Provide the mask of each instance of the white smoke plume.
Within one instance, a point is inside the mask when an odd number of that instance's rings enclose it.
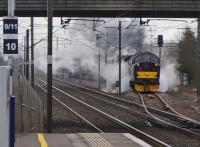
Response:
[[[171,63],[172,62],[168,62],[163,66],[161,67],[160,78],[160,90],[161,92],[165,92],[171,90],[176,91],[177,89],[178,82],[178,78],[176,64],[175,62]]]
[[[74,30],[73,25],[72,26],[68,26],[72,29],[64,30],[66,29],[61,29],[55,33],[54,32],[53,49],[53,73],[57,73],[60,68],[64,68],[69,70],[70,72],[74,72],[78,70],[81,67],[85,67],[85,69],[90,69],[96,73],[97,73],[97,65],[95,56],[98,52],[98,50],[95,43],[95,39],[96,37],[92,30],[89,30],[85,31],[84,28],[78,29],[80,28],[75,28],[78,30]],[[37,67],[41,70],[46,73],[46,58],[47,60],[46,53],[46,47],[45,47],[47,43],[46,40],[41,43],[39,43],[43,46],[44,46],[43,50],[44,51],[36,52],[36,61]],[[42,50],[39,47],[38,50]],[[58,37],[58,41],[56,40]]]
[[[106,80],[106,87],[103,89],[107,91],[112,91],[114,83],[119,80],[118,77],[119,70],[118,69],[118,60],[107,64],[106,65],[102,63],[102,60],[104,60],[104,55],[107,50],[108,59],[109,57],[118,58],[118,48],[117,48],[119,40],[118,39],[118,20],[108,21],[105,19],[108,23],[99,27],[97,27],[98,31],[96,33],[93,29],[93,22],[77,21],[71,21],[69,25],[65,29],[61,29],[54,34],[53,43],[53,72],[55,73],[59,72],[59,69],[63,68],[67,69],[71,72],[77,72],[81,68],[87,69],[91,71],[95,77],[98,77],[98,55],[99,51],[101,52],[101,77]],[[136,50],[143,49],[142,45],[144,40],[144,33],[142,29],[134,27],[135,28],[123,29],[122,31],[122,46],[123,48],[122,53],[127,52],[126,54],[132,53]],[[46,53],[46,45],[47,44],[46,40],[39,44],[44,48],[38,47],[34,48],[39,51],[35,54],[37,58],[35,62],[39,69],[46,73]],[[127,63],[122,63],[122,80],[121,82],[122,92],[129,90],[129,79]],[[123,23],[123,28],[127,26],[131,27],[130,23],[130,19],[125,19],[129,21]],[[104,35],[97,41],[96,35],[103,31]],[[105,33],[109,33],[109,38],[108,36],[109,43],[105,41],[106,37]],[[113,29],[105,28],[111,26],[117,27]],[[134,25],[134,23],[139,24],[135,21],[131,23]],[[58,41],[55,40],[58,38]],[[41,48],[43,51],[42,53]]]
[[[103,91],[110,92],[117,92],[117,90],[115,86],[113,85],[117,82],[115,81],[119,81],[119,64],[117,63],[112,63],[114,64],[109,64],[103,67],[102,70],[102,78],[103,76],[106,80],[106,87],[102,89]],[[128,68],[128,64],[124,62],[122,62],[121,67],[121,92],[124,92],[130,90],[129,83],[130,78],[129,77]]]

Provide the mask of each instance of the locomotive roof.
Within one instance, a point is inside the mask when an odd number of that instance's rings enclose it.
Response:
[[[160,60],[159,57],[154,54],[150,52],[138,52],[140,53],[136,53],[136,54],[132,56],[132,64],[138,63],[142,62],[147,61],[155,63],[160,64]]]

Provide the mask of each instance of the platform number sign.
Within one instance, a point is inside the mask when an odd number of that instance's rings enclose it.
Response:
[[[18,34],[18,19],[4,19],[3,24],[3,34]]]
[[[4,54],[18,54],[18,40],[16,39],[4,39],[3,45],[4,45],[3,55]]]
[[[3,53],[6,54],[18,54],[18,19],[16,18],[11,17],[9,18],[10,17],[5,17],[3,20],[3,32],[4,36],[3,43]]]

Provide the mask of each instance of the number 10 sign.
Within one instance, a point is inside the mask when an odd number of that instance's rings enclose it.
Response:
[[[3,42],[3,53],[6,54],[18,54],[18,19],[15,17],[4,17],[3,22],[3,35],[4,33],[3,39],[4,37]]]
[[[3,45],[4,47],[3,54],[18,54],[18,39],[4,39]]]

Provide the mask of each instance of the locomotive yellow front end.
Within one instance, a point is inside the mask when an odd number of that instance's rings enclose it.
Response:
[[[159,86],[160,70],[160,60],[155,54],[148,52],[141,52],[143,53],[138,53],[133,56],[132,57],[129,61],[131,61],[131,65],[132,71],[131,73],[132,77],[130,81],[130,87],[132,87],[136,92],[147,93],[153,93],[159,90]]]
[[[138,71],[137,74],[136,80],[134,80],[138,82],[136,82],[134,87],[137,92],[155,92],[159,90],[159,86],[156,81],[160,78],[159,77],[158,72],[154,71]]]

